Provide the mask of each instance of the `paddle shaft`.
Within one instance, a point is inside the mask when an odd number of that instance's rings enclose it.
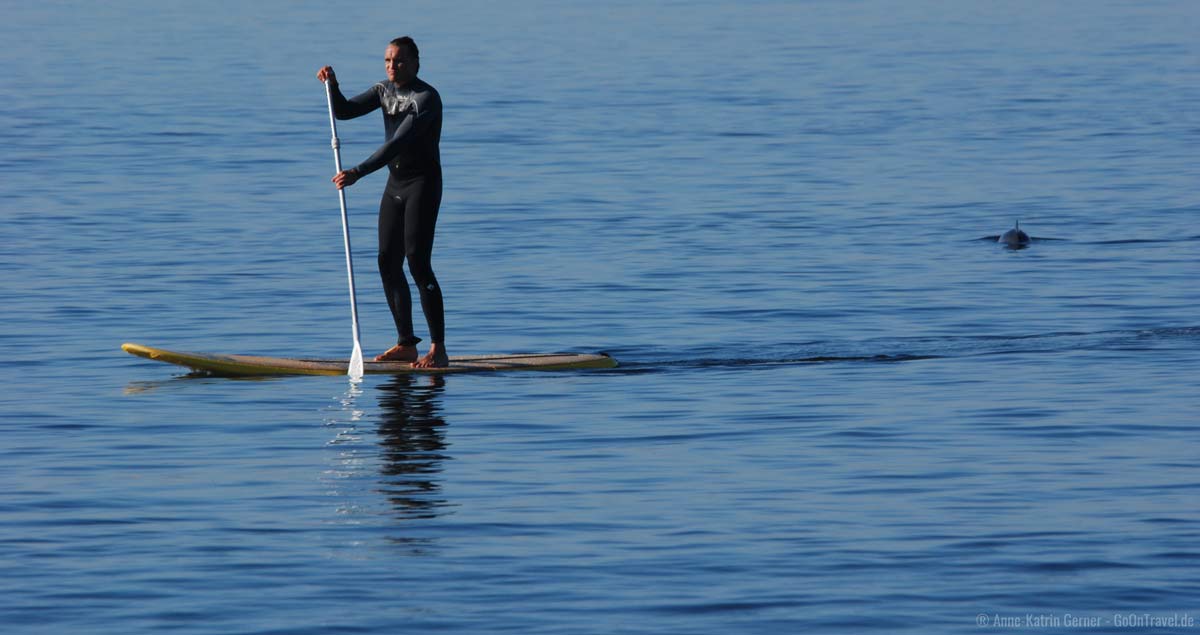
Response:
[[[345,192],[343,188],[338,188],[349,289],[354,343],[354,349],[348,370],[348,374],[353,378],[361,378],[363,374],[360,334],[349,227]],[[337,135],[336,124],[333,107],[331,83],[326,79],[325,84],[332,136],[331,143],[334,153],[336,173],[340,173],[342,169],[340,154],[340,142]]]

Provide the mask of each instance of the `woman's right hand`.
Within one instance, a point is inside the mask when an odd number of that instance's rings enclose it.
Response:
[[[331,66],[323,66],[317,73],[317,80],[324,82],[328,80],[336,82],[336,77]]]

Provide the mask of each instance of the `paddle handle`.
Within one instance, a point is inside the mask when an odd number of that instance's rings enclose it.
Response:
[[[363,363],[357,305],[347,207],[344,189],[339,187],[338,191],[341,215],[352,319],[353,341],[354,346],[348,369],[348,375],[354,380],[360,380],[363,375]],[[331,82],[326,78],[325,85],[332,137],[331,144],[334,154],[336,173],[340,173],[342,169],[340,154],[340,142],[337,135],[336,124],[333,107]]]

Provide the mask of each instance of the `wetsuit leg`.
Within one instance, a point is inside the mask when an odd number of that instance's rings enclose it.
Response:
[[[442,294],[431,265],[433,241],[442,192],[441,179],[437,177],[420,177],[406,180],[389,179],[380,207],[379,228],[379,265],[385,292],[399,335],[399,344],[414,344],[420,341],[413,333],[410,292],[403,268],[406,261],[418,289],[423,311],[429,328],[432,342],[440,344],[444,342],[444,311]]]
[[[409,288],[403,267],[405,258],[404,223],[404,211],[403,199],[389,181],[381,200],[378,221],[378,266],[386,299],[398,332],[398,343],[402,345],[414,345],[421,340],[414,335],[411,313],[411,298]]]
[[[405,219],[405,248],[409,270],[417,287],[422,307],[428,326],[432,343],[440,344],[444,343],[444,309],[442,293],[432,267],[432,254],[436,224],[442,195],[442,185],[440,177],[427,176],[415,181],[409,186]]]

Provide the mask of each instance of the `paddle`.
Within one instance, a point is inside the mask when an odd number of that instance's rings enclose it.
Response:
[[[352,381],[360,381],[364,375],[363,360],[361,346],[352,258],[346,201],[344,189],[338,189],[341,214],[351,307],[353,338],[353,350],[347,373]],[[340,143],[337,136],[335,119],[333,109],[330,80],[326,79],[325,84],[332,136],[331,144],[334,152],[336,173],[342,172],[340,156]]]

